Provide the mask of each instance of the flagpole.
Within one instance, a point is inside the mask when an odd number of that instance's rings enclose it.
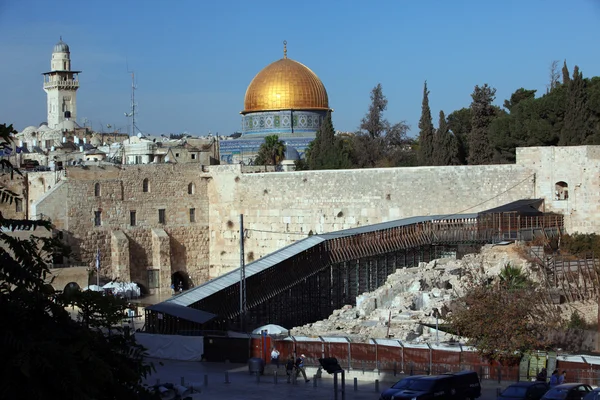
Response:
[[[99,249],[97,249],[96,258],[96,269],[97,285],[99,288],[99,276],[100,258]]]

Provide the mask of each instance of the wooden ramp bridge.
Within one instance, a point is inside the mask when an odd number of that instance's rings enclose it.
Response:
[[[241,270],[237,269],[146,309],[146,331],[167,334],[199,334],[208,330],[231,330],[250,331],[256,327],[270,323],[291,327],[305,324],[326,318],[336,309],[346,304],[354,305],[357,296],[381,286],[389,275],[399,268],[415,266],[419,263],[450,255],[460,257],[466,253],[477,251],[484,244],[522,240],[529,241],[539,237],[547,238],[561,234],[563,227],[563,215],[542,213],[543,200],[522,200],[475,214],[426,216],[409,218],[307,237],[245,266],[245,285],[241,283]]]

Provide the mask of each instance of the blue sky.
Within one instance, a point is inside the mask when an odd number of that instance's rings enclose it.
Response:
[[[156,134],[174,132],[230,134],[240,129],[245,90],[252,79],[263,67],[282,57],[282,40],[288,41],[288,57],[308,65],[323,81],[328,92],[336,130],[355,131],[369,106],[369,91],[380,82],[389,101],[386,116],[391,122],[407,120],[416,136],[421,104],[423,83],[427,79],[435,126],[440,108],[447,112],[469,105],[473,86],[487,83],[496,88],[498,105],[520,86],[544,92],[552,60],[567,60],[569,66],[579,65],[585,76],[600,75],[600,0],[505,0],[501,1],[463,0],[298,1],[112,0],[0,0],[0,54],[4,55],[0,75],[5,77],[0,94],[0,122],[12,123],[19,129],[46,121],[46,102],[41,73],[49,69],[51,52],[60,35],[70,45],[73,69],[83,70],[78,97],[78,119],[87,118],[95,129],[107,124],[126,129],[130,97],[130,78],[127,68],[135,71],[137,80],[138,126],[145,133]]]

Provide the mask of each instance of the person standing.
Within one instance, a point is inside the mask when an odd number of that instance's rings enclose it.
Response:
[[[295,364],[296,370],[296,378],[298,377],[300,373],[302,374],[306,383],[310,381],[307,377],[306,375],[304,363],[306,358],[304,354],[301,355],[301,356],[296,359],[296,366]]]
[[[550,378],[549,385],[551,387],[558,385],[558,383],[559,373],[557,369],[555,369],[552,374]]]
[[[558,383],[559,385],[565,383],[566,376],[566,372],[567,371],[563,370],[561,375],[558,376]]]
[[[537,381],[546,382],[547,378],[547,370],[546,368],[542,368],[542,369],[538,374],[536,378]]]
[[[290,354],[287,360],[286,365],[287,383],[291,383],[291,381],[295,366],[295,363],[294,358],[292,354]]]
[[[279,368],[279,359],[280,353],[276,348],[275,346],[272,347],[271,356],[271,364],[277,366],[275,367]]]

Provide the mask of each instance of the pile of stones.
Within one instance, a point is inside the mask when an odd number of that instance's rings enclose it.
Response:
[[[441,342],[451,340],[452,336],[440,331],[436,339],[436,330],[423,325],[423,323],[435,325],[437,312],[440,325],[449,310],[448,305],[454,299],[463,295],[468,287],[475,279],[492,281],[498,278],[499,273],[507,263],[521,267],[526,272],[530,271],[530,265],[512,246],[486,246],[477,254],[469,254],[458,260],[454,258],[444,258],[425,263],[421,263],[416,267],[399,269],[388,277],[386,283],[374,291],[356,297],[356,306],[347,305],[335,311],[328,319],[293,328],[290,333],[295,336],[345,336],[354,341],[364,341],[370,338],[390,338],[408,342],[425,342],[434,343],[437,339]]]

